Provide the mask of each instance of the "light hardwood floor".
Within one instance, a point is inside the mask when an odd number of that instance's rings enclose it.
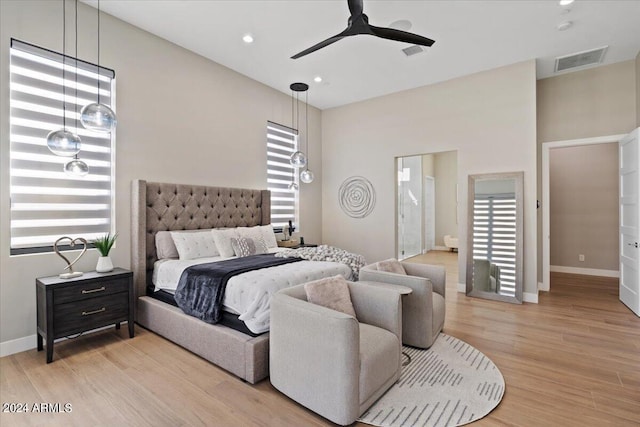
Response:
[[[414,260],[442,264],[448,269],[446,333],[467,341],[491,358],[504,374],[507,391],[499,407],[475,425],[482,426],[640,426],[640,320],[617,300],[617,280],[558,274],[552,275],[552,292],[540,294],[540,303],[518,305],[468,298],[457,292],[457,254],[438,252]],[[331,424],[278,393],[267,380],[252,386],[148,331],[137,327],[135,339],[127,339],[125,329],[103,331],[56,344],[53,364],[46,365],[44,353],[32,350],[0,359],[0,399],[3,403],[72,403],[72,413],[0,413],[0,426],[198,426],[322,426]]]

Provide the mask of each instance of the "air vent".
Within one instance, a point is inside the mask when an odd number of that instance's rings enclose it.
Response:
[[[608,46],[596,49],[556,58],[555,65],[555,72],[565,71],[572,69],[585,67],[602,63],[606,51]]]
[[[414,45],[403,49],[402,50],[405,54],[407,57],[415,55],[424,51],[424,50],[421,46],[417,45]]]

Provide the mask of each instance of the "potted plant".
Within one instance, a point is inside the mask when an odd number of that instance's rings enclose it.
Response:
[[[109,253],[117,238],[117,233],[112,236],[109,232],[107,234],[92,241],[93,244],[101,255],[98,259],[96,270],[97,272],[102,273],[108,272],[112,271],[114,267],[110,258]]]

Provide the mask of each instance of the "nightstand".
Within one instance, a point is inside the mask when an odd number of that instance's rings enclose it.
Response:
[[[119,329],[120,323],[127,320],[130,338],[134,337],[134,306],[133,275],[131,271],[119,267],[108,273],[89,272],[79,277],[70,279],[62,279],[57,276],[44,277],[36,279],[37,307],[37,351],[43,350],[43,340],[46,341],[46,355],[47,363],[52,363],[54,340],[60,338],[113,324]]]

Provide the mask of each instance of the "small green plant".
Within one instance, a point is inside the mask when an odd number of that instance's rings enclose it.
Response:
[[[96,248],[102,256],[108,256],[109,253],[116,240],[118,235],[117,233],[112,236],[108,232],[107,234],[92,241],[92,242]]]

